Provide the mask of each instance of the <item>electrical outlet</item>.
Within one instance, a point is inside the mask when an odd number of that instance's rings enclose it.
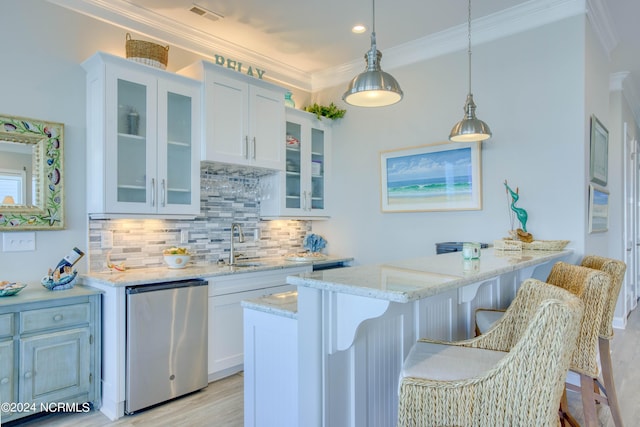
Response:
[[[35,232],[13,232],[9,233],[3,233],[3,251],[6,252],[35,251],[36,248],[35,241]]]
[[[111,231],[101,231],[101,248],[106,249],[112,248],[113,246],[113,232]]]
[[[181,244],[187,244],[189,239],[189,230],[181,230],[180,239]]]

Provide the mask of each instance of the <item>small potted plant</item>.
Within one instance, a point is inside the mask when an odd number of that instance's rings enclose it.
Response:
[[[315,114],[319,120],[325,117],[334,120],[341,118],[346,114],[346,110],[340,109],[332,102],[327,106],[323,106],[316,103],[305,107],[304,110],[311,113]]]

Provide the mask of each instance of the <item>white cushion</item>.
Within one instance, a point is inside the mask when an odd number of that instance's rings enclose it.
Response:
[[[496,322],[504,315],[504,311],[484,310],[480,309],[476,311],[476,325],[481,334],[486,333],[493,325]]]
[[[411,349],[403,365],[400,374],[399,385],[404,377],[415,377],[436,380],[450,381],[476,377],[481,375],[491,369],[508,353],[504,352],[482,349],[424,342],[418,341]]]

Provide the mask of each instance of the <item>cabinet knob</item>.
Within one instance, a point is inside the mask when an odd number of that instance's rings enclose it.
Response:
[[[61,314],[56,314],[55,316],[54,314],[53,320],[56,321],[61,321],[63,319],[63,315]]]
[[[32,376],[32,372],[30,371],[26,371],[28,372],[25,372],[24,376],[26,379],[30,379]]]
[[[2,384],[3,385],[8,383],[9,382],[9,378],[8,377],[4,377],[4,379],[3,377],[1,381],[0,379],[0,384]]]

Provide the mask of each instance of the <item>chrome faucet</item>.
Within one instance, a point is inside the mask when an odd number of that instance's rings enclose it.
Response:
[[[236,256],[234,246],[234,229],[238,229],[238,242],[243,244],[244,240],[244,235],[241,226],[241,224],[237,223],[232,223],[231,228],[231,237],[230,242],[231,240],[230,248],[229,265],[235,265],[236,261]]]

